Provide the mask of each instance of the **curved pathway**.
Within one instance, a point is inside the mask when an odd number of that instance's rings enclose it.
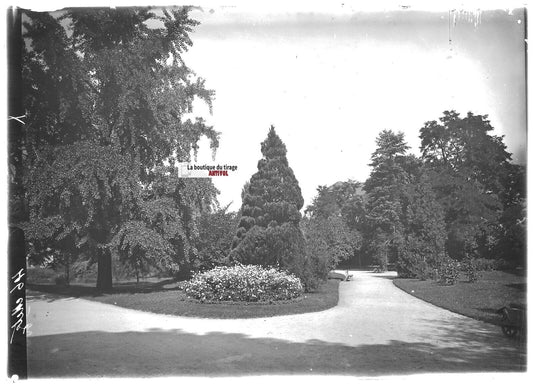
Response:
[[[28,316],[31,335],[28,340],[28,371],[30,377],[55,376],[85,376],[230,375],[317,373],[365,375],[380,375],[437,372],[463,372],[524,371],[526,360],[524,343],[505,338],[498,327],[450,312],[408,295],[392,285],[392,275],[355,271],[353,281],[340,283],[339,305],[331,309],[313,313],[253,319],[205,319],[153,314],[75,298],[47,300],[45,296],[28,300]]]

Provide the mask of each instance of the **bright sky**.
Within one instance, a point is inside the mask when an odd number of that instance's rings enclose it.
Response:
[[[349,179],[364,181],[368,176],[370,155],[375,149],[375,138],[382,129],[402,130],[414,153],[418,154],[419,130],[427,120],[438,120],[444,110],[454,109],[463,115],[468,111],[488,115],[498,135],[505,135],[504,141],[516,162],[526,163],[526,129],[524,23],[523,10],[482,11],[475,13],[423,12],[396,8],[390,11],[370,12],[339,8],[314,12],[256,10],[239,7],[208,7],[191,15],[202,22],[192,35],[194,45],[185,56],[185,62],[216,91],[213,114],[208,120],[222,136],[215,163],[238,165],[238,172],[226,177],[213,177],[221,193],[219,200],[223,205],[233,201],[232,210],[238,210],[241,204],[240,196],[243,185],[257,170],[257,161],[261,158],[260,147],[272,123],[287,147],[289,163],[298,179],[305,201],[304,208],[310,204],[318,186]],[[207,140],[203,145],[197,163],[213,163]]]
[[[505,135],[504,141],[516,162],[526,163],[526,131],[524,17],[523,10],[497,10],[504,7],[522,7],[523,1],[484,0],[439,1],[405,0],[406,10],[396,0],[352,1],[276,1],[230,1],[231,6],[221,7],[214,1],[173,1],[174,4],[200,4],[204,9],[194,11],[191,15],[202,23],[192,35],[194,45],[185,56],[186,63],[217,93],[212,116],[201,104],[195,111],[221,132],[220,146],[213,162],[207,141],[203,141],[197,163],[238,165],[238,171],[227,177],[212,177],[221,192],[219,200],[222,205],[232,202],[231,210],[238,210],[241,204],[240,196],[243,185],[257,170],[257,162],[261,158],[260,147],[272,123],[287,147],[289,163],[300,183],[306,206],[310,204],[318,186],[349,179],[364,181],[368,176],[370,155],[375,149],[375,138],[382,129],[403,130],[413,153],[418,154],[419,130],[427,120],[437,120],[444,110],[455,109],[464,116],[467,111],[489,115],[497,135]],[[49,11],[73,4],[63,1],[40,2],[21,0],[19,6]],[[122,0],[105,1],[93,0],[88,6],[123,6],[146,5],[146,1]],[[460,13],[465,6],[476,12]]]

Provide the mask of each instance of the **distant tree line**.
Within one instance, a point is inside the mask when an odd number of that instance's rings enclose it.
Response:
[[[433,271],[446,262],[463,262],[479,258],[497,260],[500,266],[516,267],[525,265],[526,206],[525,199],[525,167],[512,163],[502,137],[490,134],[493,129],[487,116],[469,114],[462,118],[456,111],[445,111],[439,120],[426,122],[420,130],[420,158],[409,153],[403,134],[385,130],[380,133],[376,141],[377,147],[370,158],[371,174],[364,183],[346,181],[318,188],[318,195],[306,210],[308,222],[316,225],[337,219],[346,232],[352,232],[351,243],[344,243],[345,248],[351,246],[350,264],[357,266],[378,265],[381,269],[394,268],[404,277],[429,277]],[[323,225],[322,230],[331,229],[330,225]]]

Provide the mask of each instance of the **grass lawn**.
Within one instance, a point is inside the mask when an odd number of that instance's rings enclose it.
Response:
[[[338,292],[339,280],[328,280],[317,292],[309,293],[298,299],[270,304],[265,304],[228,302],[212,304],[204,304],[188,299],[183,291],[176,288],[176,284],[169,280],[155,282],[143,282],[138,285],[134,283],[121,283],[115,284],[113,294],[97,294],[94,285],[76,284],[66,287],[49,284],[28,284],[29,294],[33,291],[44,292],[53,296],[72,296],[138,310],[170,315],[190,316],[206,318],[246,318],[265,317],[321,311],[336,306],[338,302]]]
[[[412,295],[430,303],[457,313],[480,320],[495,324],[499,324],[499,317],[495,312],[500,308],[507,305],[511,302],[519,302],[526,303],[526,279],[525,272],[513,273],[498,271],[483,272],[481,279],[474,283],[470,283],[464,278],[460,278],[459,282],[452,286],[443,286],[432,280],[423,281],[416,279],[394,279],[394,284],[399,288]]]

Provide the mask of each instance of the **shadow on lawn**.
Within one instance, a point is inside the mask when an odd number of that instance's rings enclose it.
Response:
[[[199,335],[177,329],[169,330],[154,329],[144,332],[127,332],[113,333],[98,331],[31,337],[28,344],[28,378],[57,377],[145,377],[190,375],[207,376],[229,376],[271,374],[329,374],[369,376],[414,374],[418,373],[526,371],[525,356],[515,349],[495,344],[488,349],[479,341],[488,338],[483,334],[467,334],[451,327],[449,341],[444,342],[431,340],[415,342],[391,341],[387,344],[362,345],[354,347],[314,340],[303,343],[267,338],[251,338],[243,334],[215,332]]]
[[[510,288],[516,289],[522,292],[527,292],[527,284],[525,283],[513,283],[511,284],[507,284],[506,286]]]
[[[51,284],[34,284],[28,283],[27,288],[31,291],[27,298],[36,297],[45,298],[50,301],[65,297],[95,297],[105,295],[96,288],[94,284],[91,285],[73,284],[66,286]],[[140,282],[138,285],[136,282],[114,283],[113,289],[105,294],[117,294],[126,293],[130,294],[169,291],[177,290],[174,285],[177,282],[169,278],[158,282]],[[31,293],[32,290],[45,293],[45,294],[35,295]]]

